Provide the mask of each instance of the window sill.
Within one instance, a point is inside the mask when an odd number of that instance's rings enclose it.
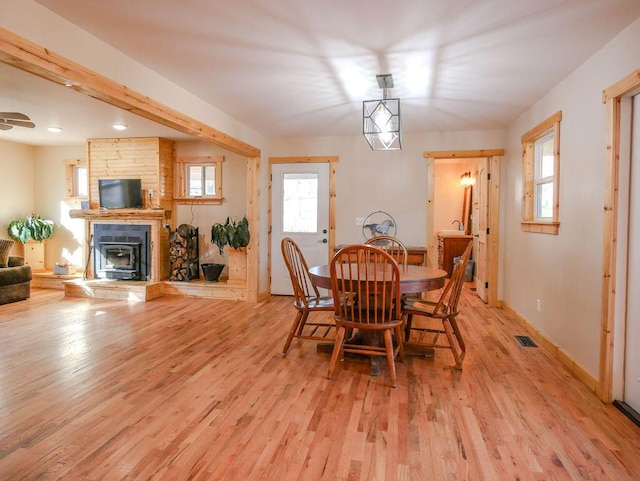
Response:
[[[539,233],[544,234],[558,235],[560,222],[551,222],[529,221],[521,221],[521,228],[523,232]]]
[[[179,204],[186,205],[219,205],[223,203],[224,198],[214,197],[174,197],[174,201]]]

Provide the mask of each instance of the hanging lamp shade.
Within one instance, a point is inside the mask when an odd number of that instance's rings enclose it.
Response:
[[[372,150],[401,150],[402,146],[401,131],[400,99],[396,98],[387,98],[387,88],[393,88],[393,80],[391,74],[376,75],[379,86],[383,89],[383,99],[363,101],[363,134]]]

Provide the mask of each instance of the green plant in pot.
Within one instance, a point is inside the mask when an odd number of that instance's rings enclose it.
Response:
[[[24,244],[30,240],[41,242],[51,237],[54,231],[54,225],[53,221],[45,219],[38,215],[32,214],[24,219],[13,220],[9,225],[8,229],[8,233],[12,238],[21,242]]]
[[[250,239],[249,224],[245,215],[242,219],[235,220],[228,216],[224,223],[217,223],[212,225],[211,232],[211,242],[217,246],[221,256],[224,255],[224,248],[228,246],[235,250],[241,249],[248,246]],[[233,282],[232,277],[237,270],[230,267],[230,282]],[[205,281],[207,282],[207,275],[205,272]],[[221,274],[218,271],[218,276]]]
[[[234,220],[229,216],[224,223],[217,223],[212,225],[211,232],[211,242],[215,244],[219,249],[220,255],[224,255],[224,247],[227,245],[234,249],[238,249],[249,246],[250,238],[249,224],[245,215],[241,220]]]

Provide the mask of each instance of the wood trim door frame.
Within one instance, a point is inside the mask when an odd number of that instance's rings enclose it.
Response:
[[[614,378],[614,354],[622,347],[616,345],[615,341],[620,342],[620,337],[616,335],[616,326],[621,320],[616,318],[616,305],[625,294],[618,292],[616,265],[618,258],[618,225],[620,210],[618,194],[619,190],[620,155],[622,150],[621,141],[621,106],[624,99],[640,92],[640,69],[638,69],[603,91],[603,102],[606,108],[605,197],[604,201],[602,275],[601,300],[601,329],[599,375],[597,394],[605,402],[611,402],[613,398]]]
[[[295,156],[291,157],[269,157],[268,162],[268,239],[267,254],[268,258],[267,265],[267,276],[268,292],[271,293],[271,277],[272,261],[271,257],[272,237],[272,212],[271,208],[272,202],[272,164],[295,163],[330,163],[329,172],[329,244],[328,248],[329,256],[334,251],[335,243],[335,232],[336,228],[335,215],[335,211],[336,191],[335,187],[336,165],[339,161],[339,156]]]
[[[428,263],[432,266],[437,265],[437,249],[434,226],[434,203],[435,159],[458,159],[487,158],[488,173],[490,181],[488,219],[487,224],[490,233],[487,237],[487,280],[488,284],[487,293],[487,304],[491,307],[499,307],[498,294],[497,290],[498,284],[499,224],[500,164],[500,160],[504,153],[504,149],[486,150],[431,151],[422,153],[427,162],[427,190],[426,213]]]

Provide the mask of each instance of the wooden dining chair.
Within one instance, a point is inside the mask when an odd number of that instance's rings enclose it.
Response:
[[[406,269],[408,262],[408,256],[406,247],[400,240],[392,236],[377,236],[369,239],[365,242],[365,244],[374,246],[384,250],[390,254],[402,268]]]
[[[430,301],[412,296],[404,299],[403,306],[403,312],[406,316],[405,339],[407,346],[417,346],[429,348],[444,348],[452,351],[457,369],[462,369],[462,363],[467,350],[457,322],[458,310],[458,304],[460,297],[466,269],[471,253],[473,242],[471,241],[466,248],[441,294],[437,301]],[[413,316],[421,316],[425,318],[424,324],[413,324]],[[442,334],[446,336],[447,343],[439,342]],[[442,327],[432,325],[435,319]]]
[[[282,254],[291,279],[294,295],[293,305],[297,312],[284,346],[282,354],[286,356],[293,338],[320,341],[334,341],[336,330],[335,325],[330,316],[323,317],[323,319],[309,320],[310,312],[329,312],[334,311],[333,298],[329,296],[321,296],[318,289],[313,283],[310,278],[306,261],[298,245],[290,238],[284,238],[281,243]]]
[[[328,378],[332,377],[338,358],[346,352],[372,356],[386,357],[391,385],[396,388],[395,357],[399,354],[404,363],[404,354],[402,340],[404,321],[401,308],[400,275],[398,264],[390,254],[374,246],[361,244],[345,247],[336,253],[330,263],[331,282],[334,304],[334,318],[337,328],[337,332],[328,372]],[[359,335],[347,340],[349,335],[357,330]],[[392,335],[395,335],[395,348]]]

